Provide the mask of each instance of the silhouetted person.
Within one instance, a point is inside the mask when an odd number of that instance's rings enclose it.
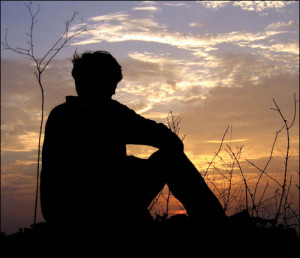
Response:
[[[47,222],[57,228],[78,229],[84,232],[103,231],[135,228],[143,229],[153,221],[147,209],[153,199],[167,183],[176,198],[184,205],[191,220],[197,224],[206,226],[221,222],[225,216],[220,203],[208,187],[200,174],[184,153],[182,141],[164,125],[142,117],[127,107],[112,99],[118,83],[122,78],[122,73],[120,65],[107,51],[85,52],[80,56],[75,53],[72,61],[74,66],[72,72],[78,96],[66,96],[66,102],[54,108],[49,115],[45,131],[45,137],[42,156],[41,189],[41,205],[43,216]],[[153,146],[159,149],[148,159],[142,159],[126,155],[126,144],[133,144]]]

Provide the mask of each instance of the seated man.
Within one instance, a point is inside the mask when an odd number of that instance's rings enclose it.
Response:
[[[75,229],[108,229],[117,230],[125,225],[136,228],[151,224],[153,220],[147,209],[151,201],[167,183],[176,198],[184,205],[191,220],[204,225],[214,221],[221,221],[225,216],[222,207],[197,170],[185,155],[183,149],[183,144],[179,138],[164,125],[142,117],[127,107],[112,99],[118,83],[122,78],[121,68],[113,56],[103,51],[85,52],[80,56],[75,53],[73,60],[73,67],[72,74],[74,79],[78,96],[66,96],[66,102],[54,108],[49,115],[46,126],[42,157],[41,188],[41,206],[43,215],[48,224],[58,227],[69,227]],[[126,155],[126,144],[135,144],[152,146],[160,149],[148,159],[141,159]]]

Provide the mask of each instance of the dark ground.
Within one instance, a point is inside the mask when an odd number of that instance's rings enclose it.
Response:
[[[0,237],[0,250],[10,250],[11,253],[22,250],[29,252],[39,249],[50,253],[55,250],[58,246],[63,247],[69,254],[79,252],[79,250],[90,250],[95,249],[99,251],[109,250],[114,253],[123,254],[127,252],[131,253],[140,249],[140,257],[144,257],[143,252],[158,254],[163,252],[176,254],[182,252],[186,255],[188,251],[195,250],[199,253],[199,250],[206,250],[215,253],[222,253],[259,254],[277,255],[280,253],[284,254],[284,258],[289,253],[297,257],[300,249],[300,239],[295,230],[291,228],[285,228],[280,225],[272,225],[272,221],[261,219],[253,220],[247,212],[242,212],[228,218],[228,222],[225,228],[221,230],[211,230],[209,225],[205,231],[191,223],[186,215],[177,215],[172,217],[167,220],[157,219],[153,225],[149,229],[141,231],[128,230],[127,232],[116,232],[110,235],[104,234],[100,232],[89,231],[88,235],[84,235],[75,230],[70,234],[65,234],[63,236],[59,230],[52,231],[46,223],[39,223],[28,228],[21,229],[17,233],[5,236],[3,233]],[[153,250],[162,250],[157,252]]]

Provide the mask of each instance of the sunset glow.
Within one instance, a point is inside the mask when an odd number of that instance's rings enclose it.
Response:
[[[242,147],[239,159],[242,171],[249,180],[249,185],[254,187],[258,172],[246,159],[263,169],[269,158],[276,133],[283,125],[280,115],[274,109],[274,98],[289,124],[293,121],[294,108],[294,92],[299,100],[299,1],[292,1],[40,1],[33,1],[33,9],[40,5],[40,11],[34,33],[36,55],[43,56],[64,30],[64,21],[71,17],[75,10],[80,12],[71,31],[76,30],[81,23],[93,28],[77,37],[55,57],[43,75],[45,98],[45,120],[55,106],[65,101],[65,96],[76,94],[71,73],[72,66],[71,58],[75,50],[79,53],[86,51],[107,50],[121,63],[124,79],[120,82],[113,98],[126,105],[144,117],[166,124],[169,111],[181,119],[179,136],[183,139],[185,152],[202,174],[207,172],[207,183],[220,199],[222,195],[214,188],[224,189],[228,183],[220,173],[226,173],[232,169],[234,176],[232,180],[237,194],[242,181],[240,169],[236,161],[234,167],[230,167],[234,160],[230,148],[235,156]],[[31,60],[7,50],[1,50],[1,167],[2,231],[9,233],[15,232],[21,227],[28,227],[33,222],[38,136],[40,119],[41,97]],[[8,27],[7,39],[14,47],[27,47],[30,18],[23,1],[1,1],[1,38],[2,42]],[[290,131],[289,161],[288,170],[292,178],[291,188],[294,198],[293,204],[298,206],[298,197],[296,185],[299,181],[299,104],[296,105],[297,115]],[[286,134],[284,129],[278,136],[271,163],[268,168],[270,175],[280,182],[284,169],[284,157],[287,145]],[[128,146],[127,153],[146,159],[157,149],[145,146]],[[277,186],[269,177],[263,177],[258,191],[262,193],[265,185],[269,184],[269,194],[273,195]],[[179,208],[176,198],[171,199],[170,214],[181,214],[186,212]],[[161,198],[151,213],[162,212],[165,206],[165,201]],[[219,156],[215,157],[221,143],[223,145]],[[39,209],[38,220],[44,221]]]

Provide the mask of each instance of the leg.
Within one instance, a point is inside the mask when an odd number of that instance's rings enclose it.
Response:
[[[151,202],[156,196],[163,188],[166,183],[166,173],[160,169],[157,163],[152,161],[152,158],[147,159],[143,159],[132,156],[128,156],[126,162],[127,171],[130,176],[130,180],[133,184],[135,189],[138,194],[139,202],[143,207],[147,208]]]
[[[160,151],[158,151],[150,157],[151,162],[156,164],[156,166],[161,171],[166,174],[166,181],[171,191],[174,195],[185,207],[189,216],[193,221],[201,223],[213,223],[215,224],[222,223],[226,216],[220,203],[213,193],[207,185],[201,175],[184,153],[178,154],[171,154]]]

